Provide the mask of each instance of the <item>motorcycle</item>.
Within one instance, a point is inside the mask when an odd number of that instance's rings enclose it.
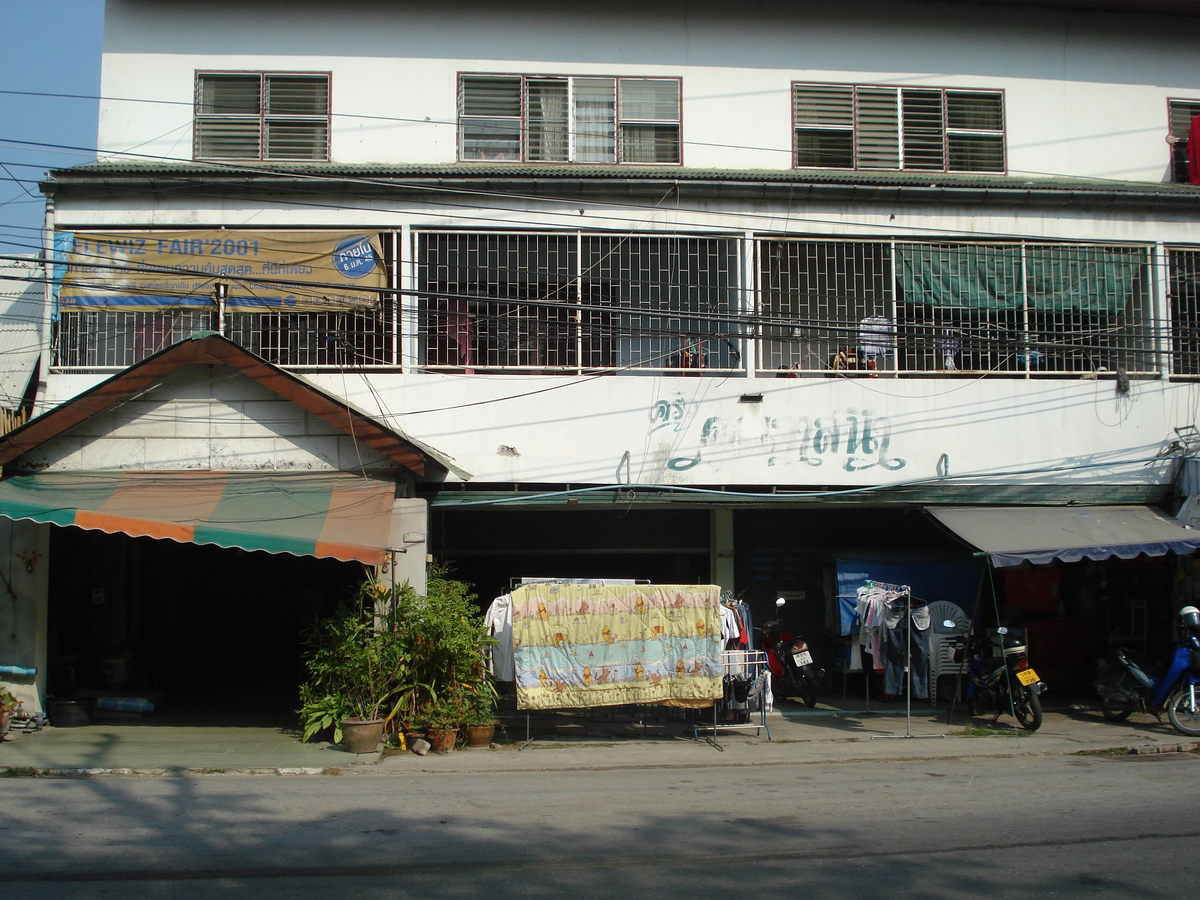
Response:
[[[772,691],[777,698],[799,697],[806,706],[813,707],[817,704],[817,688],[825,673],[824,669],[816,664],[807,642],[801,637],[782,630],[782,623],[778,618],[764,622],[760,629],[760,647],[765,651],[772,678]]]
[[[1127,648],[1117,648],[1112,661],[1101,674],[1094,685],[1102,700],[1102,714],[1107,721],[1118,722],[1125,720],[1134,712],[1149,712],[1161,723],[1164,710],[1174,730],[1189,736],[1200,736],[1200,609],[1189,605],[1180,610],[1177,623],[1178,646],[1166,671],[1157,677],[1148,673],[1132,659]]]
[[[977,635],[952,637],[952,660],[961,665],[965,660],[968,664],[966,670],[968,710],[971,717],[993,715],[993,723],[1004,713],[1012,712],[1022,728],[1035,732],[1041,725],[1044,717],[1039,696],[1048,689],[1028,662],[1023,630],[1000,627],[991,632],[995,637],[993,643]],[[1003,655],[996,657],[988,655],[989,643],[999,644]],[[945,628],[953,630],[958,627],[953,620],[943,622]]]

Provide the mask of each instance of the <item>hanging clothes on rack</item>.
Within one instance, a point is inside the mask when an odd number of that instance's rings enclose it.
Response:
[[[857,592],[856,614],[860,623],[860,640],[864,651],[871,654],[873,671],[884,675],[883,694],[893,696],[903,695],[906,689],[906,670],[910,670],[912,696],[922,699],[928,698],[930,617],[926,601],[913,597],[909,586],[868,581]]]
[[[722,645],[725,650],[751,650],[751,645],[749,621],[749,608],[743,601],[735,600],[729,590],[723,590],[721,597]]]
[[[740,623],[736,613],[731,606],[723,603],[720,608],[722,645],[724,649],[733,649],[737,644],[740,633]]]
[[[885,694],[896,696],[902,695],[906,688],[905,673],[907,668],[909,677],[908,688],[915,699],[927,699],[929,683],[929,644],[931,619],[926,601],[911,597],[911,593],[902,593],[884,603],[883,623],[886,630],[886,657],[884,687]]]
[[[742,626],[742,632],[741,639],[742,649],[749,650],[754,650],[754,636],[751,613],[749,605],[743,600],[738,599],[734,603],[734,608],[738,615]]]
[[[903,592],[892,586],[869,581],[857,591],[856,616],[860,626],[860,644],[864,651],[872,656],[872,668],[878,673],[884,673],[886,666],[887,631],[884,622],[886,604],[900,596]]]

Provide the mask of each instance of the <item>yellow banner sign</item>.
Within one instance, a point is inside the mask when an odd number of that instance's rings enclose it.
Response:
[[[214,307],[218,285],[225,285],[227,310],[237,312],[295,311],[326,311],[374,307],[386,282],[377,233],[311,232],[239,232],[223,231],[60,233],[56,242],[67,258],[58,297],[61,308],[93,307],[118,310]]]

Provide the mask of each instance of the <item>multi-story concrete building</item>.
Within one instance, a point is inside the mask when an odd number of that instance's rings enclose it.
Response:
[[[99,660],[123,659],[167,689],[287,689],[295,680],[295,625],[368,562],[418,581],[426,552],[452,559],[487,599],[517,576],[599,576],[716,583],[746,595],[760,614],[782,593],[794,625],[838,633],[837,598],[862,576],[909,579],[918,594],[974,604],[981,571],[973,551],[1010,551],[1022,574],[983,579],[1033,623],[1035,664],[1079,683],[1113,639],[1153,644],[1178,593],[1191,591],[1190,533],[1144,508],[1175,509],[1179,459],[1193,449],[1200,390],[1200,188],[1188,183],[1186,134],[1200,107],[1199,2],[683,2],[576,4],[369,0],[356,4],[108,0],[97,163],[50,173],[44,185],[56,259],[35,419],[0,442],[0,513],[13,517],[14,588],[32,598],[18,622],[20,663],[95,680]],[[358,481],[380,488],[360,503],[395,506],[397,521],[359,530],[340,499]],[[244,498],[288,495],[306,477],[308,513]],[[1026,510],[1008,548],[995,534],[1014,533],[995,506]],[[1069,546],[1067,508],[1095,531]],[[294,536],[284,521],[318,519]]]

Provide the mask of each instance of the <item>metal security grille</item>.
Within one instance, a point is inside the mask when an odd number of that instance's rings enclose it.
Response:
[[[395,345],[394,304],[387,300],[379,310],[366,312],[280,313],[232,313],[225,317],[225,333],[229,339],[279,366],[364,366],[393,364],[398,355]],[[119,368],[129,366],[197,332],[215,330],[215,312],[206,311],[174,310],[157,312],[138,312],[95,310],[76,311],[62,311],[57,328],[53,364],[59,368]]]
[[[760,365],[763,369],[821,371],[857,364],[858,330],[861,321],[881,317],[894,321],[891,262],[887,244],[878,242],[822,241],[766,241],[760,245],[762,313],[763,320]]]
[[[838,369],[927,373],[948,372],[1046,374],[1107,371],[1152,372],[1155,362],[1147,273],[1149,260],[1147,248],[1076,245],[858,242],[848,241],[763,241],[759,247],[763,321],[760,367],[824,373]]]
[[[99,310],[73,310],[61,312],[55,334],[53,365],[62,368],[112,368],[129,366],[197,332],[214,330],[214,315],[211,311],[175,310],[160,312],[142,312]]]
[[[231,340],[276,365],[356,367],[391,364],[395,358],[391,326],[392,304],[386,303],[378,311],[354,312],[233,313],[226,316],[226,334]]]
[[[424,233],[418,236],[419,330],[422,360],[430,368],[543,372],[615,369],[726,370],[738,364],[742,354],[733,338],[739,242],[723,238],[666,238],[625,235]]]
[[[1200,249],[1168,249],[1167,254],[1173,360],[1171,369],[1175,375],[1200,375]]]

